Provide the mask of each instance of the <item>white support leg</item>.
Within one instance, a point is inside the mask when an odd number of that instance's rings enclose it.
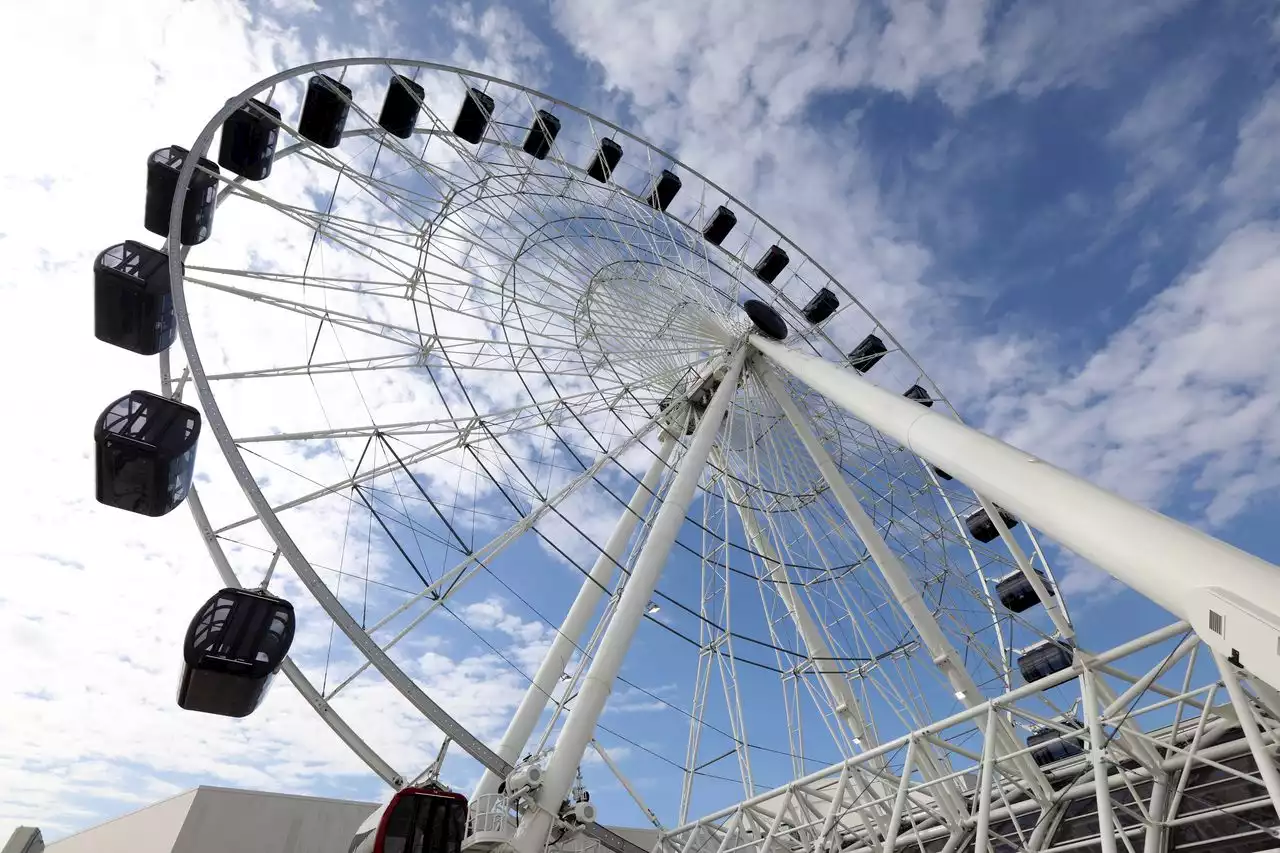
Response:
[[[534,677],[512,718],[497,750],[500,757],[513,765],[523,751],[572,655],[582,640],[582,636],[611,583],[614,570],[668,464],[676,442],[664,433],[655,458],[620,517],[604,548],[580,588]],[[472,797],[496,793],[501,779],[490,770],[486,769]]]
[[[988,708],[984,739],[979,786],[977,793],[979,807],[975,833],[974,853],[988,853],[990,845],[991,791],[993,777],[993,769],[998,753],[996,741],[998,711],[994,704]]]
[[[948,680],[957,698],[970,708],[979,704],[986,698],[963,663],[963,659],[945,635],[914,585],[906,568],[881,535],[834,462],[818,440],[808,421],[778,377],[767,366],[756,372],[769,392],[776,400],[830,487],[833,495],[847,516],[853,529],[867,549],[898,604],[916,629],[937,666]],[[1050,796],[1051,789],[1043,774],[1026,755],[1015,761],[1028,784],[1041,795]],[[1017,751],[1018,745],[1011,727],[1005,722],[997,736],[1003,741],[1002,753]]]
[[[849,783],[850,767],[845,763],[841,769],[831,804],[825,817],[819,833],[812,846],[811,853],[826,853],[831,847],[828,838],[836,822],[842,811],[845,793]]]
[[[1104,741],[1098,699],[1094,680],[1095,674],[1086,668],[1080,675],[1083,702],[1089,733],[1091,763],[1096,784],[1095,789],[1100,843],[1103,853],[1117,853],[1114,819],[1110,791],[1106,781],[1108,777],[1105,762]]]
[[[1164,824],[1166,817],[1165,807],[1168,799],[1168,773],[1161,772],[1154,779],[1148,809],[1148,823],[1145,830],[1143,852],[1148,853],[1165,853],[1165,828]]]
[[[1239,719],[1242,730],[1277,815],[1280,816],[1280,773],[1276,767],[1276,760],[1268,750],[1262,739],[1254,712],[1240,684],[1234,667],[1221,655],[1214,651],[1213,656]]]
[[[909,741],[900,779],[893,806],[892,813],[885,837],[883,848],[884,853],[891,853],[896,845],[910,787],[910,780],[914,770],[914,761],[917,742],[914,738]]]
[[[611,620],[559,736],[536,797],[537,807],[524,816],[511,843],[519,853],[542,853],[550,829],[569,790],[645,610],[662,573],[669,554],[695,493],[709,454],[739,380],[746,355],[745,346],[734,353],[728,370],[701,418],[622,593]]]
[[[753,335],[749,342],[784,369],[867,424],[901,442],[915,454],[944,469],[972,489],[1005,508],[1177,616],[1190,622],[1205,643],[1227,655],[1235,644],[1252,673],[1273,686],[1280,686],[1280,657],[1274,653],[1280,633],[1280,568],[1183,524],[1132,503],[1022,451],[867,381],[855,372]],[[1209,629],[1209,608],[1224,616],[1227,632],[1255,630],[1232,641]]]

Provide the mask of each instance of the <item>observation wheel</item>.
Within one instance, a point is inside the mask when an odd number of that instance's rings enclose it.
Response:
[[[297,600],[299,583],[319,606],[296,604],[299,640],[311,632],[324,649],[292,658],[329,715],[342,716],[343,694],[380,679],[482,764],[543,763],[563,734],[567,714],[543,712],[548,700],[579,695],[592,662],[622,652],[624,685],[679,719],[683,735],[652,751],[666,761],[669,790],[656,804],[670,826],[923,726],[1017,683],[1021,650],[1070,630],[1054,596],[1046,613],[1022,570],[1052,590],[1052,574],[1031,532],[1007,512],[998,531],[973,493],[744,346],[749,332],[762,332],[805,354],[841,364],[923,406],[950,407],[918,365],[844,286],[751,208],[664,151],[598,117],[518,85],[434,64],[363,60],[315,65],[273,77],[228,102],[189,151],[167,149],[176,203],[153,218],[171,217],[188,246],[168,256],[178,334],[185,356],[167,375],[184,378],[245,499],[193,487],[190,502],[228,582],[278,590]],[[485,745],[434,698],[419,659],[429,639],[467,626],[494,595],[560,642],[554,682],[529,685],[531,705],[497,748]],[[394,783],[413,776],[356,730],[339,732]],[[666,506],[667,558],[634,581],[637,564]],[[622,612],[620,588],[648,587],[641,614]],[[865,534],[894,559],[885,571],[871,555]],[[605,723],[596,744],[631,740]],[[666,663],[657,669],[628,662],[658,651]],[[1019,597],[1002,604],[995,586],[1012,581]],[[501,765],[477,793],[496,794]],[[604,650],[630,623],[631,641]]]
[[[1083,754],[1081,705],[1067,685],[1076,638],[1044,552],[1029,526],[884,430],[851,413],[841,382],[906,420],[925,410],[958,421],[946,398],[892,335],[802,245],[690,166],[607,120],[515,83],[422,61],[353,58],[290,69],[228,100],[190,148],[161,148],[149,161],[147,228],[168,238],[163,250],[130,241],[102,254],[98,288],[130,286],[128,318],[99,315],[99,338],[160,358],[162,397],[135,392],[104,413],[99,446],[124,442],[164,476],[135,484],[125,508],[161,515],[186,499],[229,592],[212,600],[188,639],[189,696],[214,696],[202,710],[239,715],[257,707],[273,666],[284,674],[363,762],[395,788],[441,774],[438,730],[482,769],[463,848],[536,850],[586,839],[620,851],[636,844],[601,825],[643,822],[664,833],[851,759],[837,789],[845,811],[824,832],[889,844],[910,809],[915,832],[962,825],[973,810],[972,757],[992,756],[1015,801],[1046,803],[1054,792],[1046,767]],[[803,807],[783,803],[767,821],[669,835],[689,852],[822,827]],[[1009,701],[982,726],[917,740],[913,735],[1045,677],[1058,681]],[[521,694],[480,707],[443,678],[452,654],[483,670],[467,684],[504,683]],[[207,451],[193,470],[194,437],[203,426],[205,447],[218,443],[227,471]],[[229,705],[220,679],[246,679],[259,678]],[[142,435],[158,413],[175,438]],[[627,705],[644,705],[660,723],[630,720]],[[251,620],[268,634],[237,652]],[[616,783],[615,795],[590,799],[586,787]]]

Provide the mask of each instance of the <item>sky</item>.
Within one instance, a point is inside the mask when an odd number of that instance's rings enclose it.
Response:
[[[201,783],[371,800],[386,791],[283,681],[257,715],[242,723],[183,714],[171,701],[180,663],[176,644],[193,610],[217,588],[217,575],[187,512],[153,520],[125,515],[94,503],[90,424],[105,404],[128,388],[156,388],[155,363],[102,346],[91,335],[90,263],[103,246],[140,232],[145,154],[161,145],[191,140],[229,97],[279,69],[341,56],[416,57],[516,80],[608,118],[671,152],[739,197],[805,249],[890,327],[966,420],[1072,471],[1274,561],[1280,560],[1280,372],[1280,9],[1269,3],[1128,2],[887,2],[762,4],[570,0],[417,4],[401,0],[142,0],[126,4],[9,4],[0,11],[0,31],[18,34],[0,55],[8,88],[13,121],[0,142],[0,345],[8,410],[41,413],[0,423],[12,485],[0,498],[3,661],[0,700],[0,838],[16,823],[38,824],[56,838]],[[460,604],[476,635],[436,628],[407,644],[420,681],[474,732],[496,741],[525,684],[508,660],[529,672],[552,634],[539,615],[568,601],[478,584]],[[669,822],[679,773],[634,744],[683,760],[683,737],[661,737],[675,711],[651,695],[621,689],[604,721],[630,738],[600,739]],[[1049,551],[1083,639],[1100,649],[1170,621],[1168,616],[1096,569],[1051,546]],[[440,737],[383,683],[364,680],[343,698],[342,713],[403,771],[426,766]],[[210,333],[229,364],[266,346],[271,332],[248,319]],[[687,667],[664,672],[650,661],[630,674],[669,703],[688,704]],[[254,252],[285,251],[293,238],[242,222],[224,231]],[[533,544],[510,555],[566,588],[576,575]],[[199,459],[215,511],[226,476],[210,441]],[[312,517],[316,553],[342,545],[328,506]],[[278,399],[241,400],[274,428],[289,420]],[[320,656],[328,629],[313,617],[300,652]],[[456,760],[450,767],[461,788],[473,782],[476,768]],[[617,823],[638,823],[615,790]],[[328,646],[327,657],[350,662],[354,650]]]

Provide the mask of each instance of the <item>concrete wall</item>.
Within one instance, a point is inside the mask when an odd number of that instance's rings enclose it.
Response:
[[[179,795],[47,845],[46,850],[50,853],[170,853],[200,788]]]
[[[230,851],[252,851],[256,853],[346,853],[356,830],[377,804],[201,787],[172,849],[172,853],[226,853]]]
[[[315,798],[210,787],[202,787],[48,845],[48,853],[346,853],[355,831],[377,804]]]

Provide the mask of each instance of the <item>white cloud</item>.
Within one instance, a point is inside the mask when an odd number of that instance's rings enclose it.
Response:
[[[1275,143],[1280,136],[1280,84],[1275,84],[1265,92],[1255,107],[1241,123],[1238,132],[1238,143],[1230,171],[1221,188],[1227,202],[1232,208],[1232,219],[1265,213],[1280,197],[1280,154]]]
[[[1036,393],[1024,395],[993,425],[1008,438],[1135,500],[1160,506],[1176,490],[1178,478],[1190,477],[1204,504],[1207,521],[1220,526],[1242,510],[1247,497],[1280,486],[1280,440],[1272,427],[1280,413],[1280,385],[1271,365],[1280,323],[1280,225],[1256,223],[1233,232],[1199,267],[1151,300],[1126,327],[1119,331],[1078,371]]]

